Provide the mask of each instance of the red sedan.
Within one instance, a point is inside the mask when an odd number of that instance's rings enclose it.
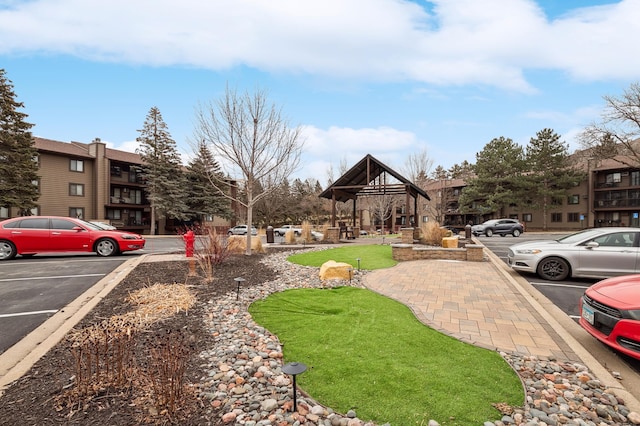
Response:
[[[589,287],[581,299],[580,308],[581,317],[579,321],[580,325],[588,332],[603,343],[618,351],[636,359],[640,359],[640,274],[615,277],[603,280]]]
[[[145,239],[140,235],[123,231],[105,230],[91,223],[76,218],[49,216],[25,216],[5,220],[0,223],[0,260],[9,260],[18,255],[28,256],[40,253],[65,252],[94,252],[101,256],[112,256],[122,252],[142,249],[145,245]]]

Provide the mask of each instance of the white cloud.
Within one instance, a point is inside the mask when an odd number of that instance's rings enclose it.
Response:
[[[213,2],[183,0],[178,3],[167,0],[113,0],[106,2],[91,0],[33,0],[26,2],[5,1],[0,9],[0,54],[23,54],[31,52],[73,55],[87,59],[156,66],[175,65],[220,70],[240,64],[275,73],[306,74],[374,81],[413,81],[444,85],[488,85],[521,92],[535,91],[525,77],[525,71],[533,69],[559,70],[582,80],[637,77],[640,72],[640,57],[629,52],[629,46],[640,37],[640,1],[626,0],[604,7],[582,8],[550,22],[533,0],[441,0],[426,2],[431,11],[407,0],[325,0],[321,2],[290,0],[220,0]]]

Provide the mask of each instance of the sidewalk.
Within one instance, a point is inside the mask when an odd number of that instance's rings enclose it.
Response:
[[[370,289],[394,299],[408,306],[419,320],[433,328],[458,339],[488,349],[532,355],[542,358],[554,358],[573,361],[581,361],[576,354],[529,304],[523,295],[518,292],[498,270],[492,262],[470,262],[431,260],[401,262],[392,268],[366,273],[364,284]]]
[[[364,278],[364,285],[370,289],[400,302],[409,307],[421,322],[443,333],[477,346],[493,350],[530,355],[543,359],[565,360],[586,365],[605,386],[624,399],[631,411],[640,411],[640,394],[624,387],[629,383],[615,379],[608,368],[572,335],[567,329],[580,327],[543,297],[538,301],[525,287],[529,284],[510,270],[497,256],[485,248],[486,262],[470,262],[439,260],[421,260],[402,262],[391,268],[368,272]],[[600,345],[597,341],[588,335],[589,342]],[[376,243],[364,240],[358,243]]]

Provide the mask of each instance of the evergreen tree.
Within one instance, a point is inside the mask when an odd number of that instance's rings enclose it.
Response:
[[[578,185],[584,177],[584,173],[573,167],[570,161],[567,144],[560,141],[560,137],[551,129],[546,128],[538,132],[535,138],[531,138],[526,150],[526,160],[529,170],[526,176],[529,198],[529,202],[532,208],[542,209],[543,217],[543,230],[547,231],[547,214],[550,209],[560,205],[559,201],[565,198],[567,190]]]
[[[151,235],[155,235],[155,221],[160,218],[170,216],[177,219],[186,219],[188,208],[186,204],[186,180],[182,169],[180,157],[175,142],[171,137],[167,127],[158,108],[152,107],[146,118],[137,140],[140,144],[138,151],[143,161],[143,172],[147,182],[146,193],[151,205]]]
[[[476,163],[474,167],[475,177],[471,179],[463,190],[459,200],[461,212],[465,213],[476,212],[481,214],[496,213],[500,217],[504,217],[504,208],[510,205],[521,205],[526,193],[526,189],[523,179],[523,173],[525,169],[523,148],[515,143],[509,138],[500,137],[494,139],[485,146],[482,151],[476,154]]]
[[[198,144],[196,155],[187,166],[186,176],[187,180],[187,205],[190,212],[199,217],[201,221],[208,215],[230,218],[232,214],[230,207],[230,203],[225,194],[221,193],[217,188],[221,188],[224,180],[224,176],[219,165],[211,152],[205,143],[201,141]]]
[[[39,197],[38,187],[35,183],[39,178],[38,173],[37,152],[30,130],[33,125],[24,121],[28,115],[18,110],[25,105],[15,100],[16,96],[13,90],[12,82],[6,78],[4,69],[0,69],[0,206],[17,208],[20,215],[30,215],[30,210],[34,208]]]

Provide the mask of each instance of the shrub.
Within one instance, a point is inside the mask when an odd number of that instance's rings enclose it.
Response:
[[[421,227],[421,235],[420,242],[428,245],[441,246],[443,237],[451,236],[452,232],[448,230],[441,228],[440,224],[434,221],[424,223]]]

